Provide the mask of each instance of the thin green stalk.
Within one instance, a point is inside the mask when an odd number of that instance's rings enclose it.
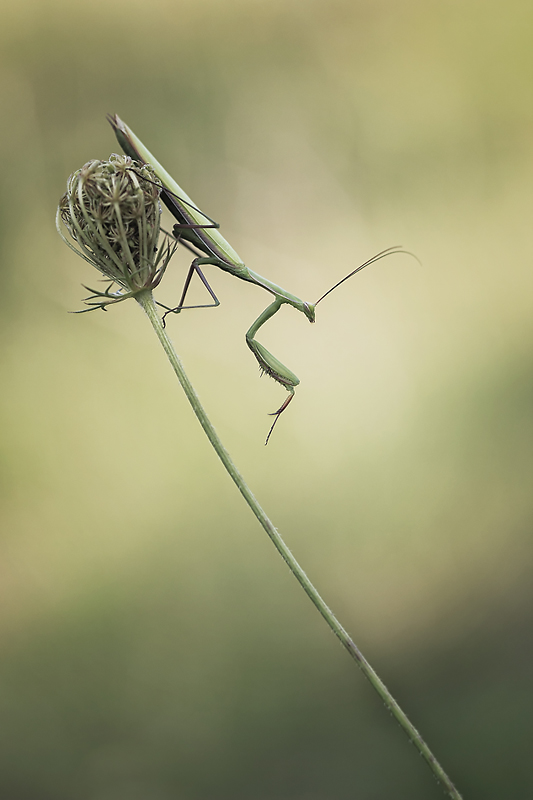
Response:
[[[438,782],[442,783],[452,800],[461,800],[461,796],[419,733],[413,725],[315,588],[256,499],[219,438],[183,368],[158,314],[151,291],[147,290],[138,294],[136,298],[148,316],[188,399],[203,429],[227,471],[256,517],[293,574],[328,625],[341,642],[420,753],[426,761]]]

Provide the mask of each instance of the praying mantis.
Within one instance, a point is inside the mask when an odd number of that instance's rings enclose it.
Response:
[[[335,289],[362,269],[388,255],[400,253],[412,254],[398,246],[387,248],[357,267],[322,295],[314,304],[306,302],[248,268],[233,248],[220,233],[218,224],[200,210],[127,125],[116,114],[108,119],[125,154],[138,162],[151,164],[162,185],[161,199],[177,221],[173,227],[174,237],[195,255],[188,272],[178,306],[171,308],[163,306],[166,310],[163,321],[169,313],[178,313],[186,309],[219,306],[219,301],[204,275],[201,266],[213,265],[238,278],[256,285],[273,295],[275,299],[259,316],[245,334],[247,344],[257,360],[261,370],[287,390],[288,396],[279,408],[271,414],[274,419],[266,439],[266,445],[278,420],[294,397],[296,387],[300,382],[298,377],[284,365],[255,338],[260,328],[286,304],[303,313],[310,323],[315,323],[315,307]],[[201,305],[183,305],[192,279],[195,272],[211,295],[212,303]]]

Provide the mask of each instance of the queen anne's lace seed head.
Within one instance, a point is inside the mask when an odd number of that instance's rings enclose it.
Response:
[[[134,161],[128,156],[112,154],[108,161],[92,160],[71,175],[67,183],[67,190],[60,201],[58,211],[58,229],[65,242],[79,255],[94,265],[106,278],[123,288],[118,293],[96,292],[90,300],[95,300],[99,297],[110,298],[104,302],[89,302],[90,307],[101,307],[135,295],[140,291],[153,288],[158,285],[174,249],[168,244],[158,252],[161,208],[159,198],[162,185],[151,166]],[[72,239],[78,244],[77,248],[64,236],[59,226],[60,218]]]

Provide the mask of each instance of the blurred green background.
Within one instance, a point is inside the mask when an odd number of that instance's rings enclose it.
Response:
[[[442,797],[442,791],[290,575],[211,452],[141,312],[132,302],[103,314],[71,315],[97,276],[62,244],[54,229],[55,209],[69,174],[91,158],[105,158],[118,148],[104,114],[115,111],[128,123],[204,210],[222,223],[222,232],[252,268],[311,302],[348,271],[382,248],[403,243],[423,262],[398,255],[362,272],[320,306],[315,327],[288,308],[263,329],[261,340],[302,378],[296,398],[265,449],[268,416],[286,396],[274,382],[260,378],[243,336],[270,296],[215,269],[207,270],[223,306],[169,320],[170,333],[223,440],[295,554],[468,798],[531,798],[531,681],[532,368],[533,5],[527,2],[346,0],[89,0],[3,0],[1,20],[1,302],[0,797],[10,800],[410,800]],[[181,252],[159,293],[162,300],[177,300],[189,259]]]

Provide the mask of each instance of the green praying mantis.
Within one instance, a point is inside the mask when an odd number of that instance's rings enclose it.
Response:
[[[262,345],[255,337],[260,328],[286,304],[303,313],[310,322],[315,323],[315,307],[335,289],[365,267],[391,254],[404,253],[412,254],[398,246],[387,248],[360,265],[339,281],[319,298],[314,304],[306,302],[248,268],[233,248],[220,233],[219,225],[198,208],[189,197],[125,123],[117,115],[107,117],[125,154],[136,161],[150,164],[162,184],[161,199],[177,221],[172,228],[175,239],[195,255],[188,271],[178,306],[171,308],[164,306],[166,312],[163,316],[163,322],[169,313],[178,313],[186,309],[219,306],[219,301],[209,284],[201,268],[206,265],[213,265],[238,278],[256,285],[274,295],[274,300],[259,316],[246,333],[246,343],[256,358],[263,373],[267,374],[287,390],[288,396],[279,408],[270,415],[275,417],[265,441],[266,445],[278,420],[294,397],[296,387],[300,382],[297,376]],[[188,289],[195,272],[211,295],[212,303],[201,305],[184,305]]]

